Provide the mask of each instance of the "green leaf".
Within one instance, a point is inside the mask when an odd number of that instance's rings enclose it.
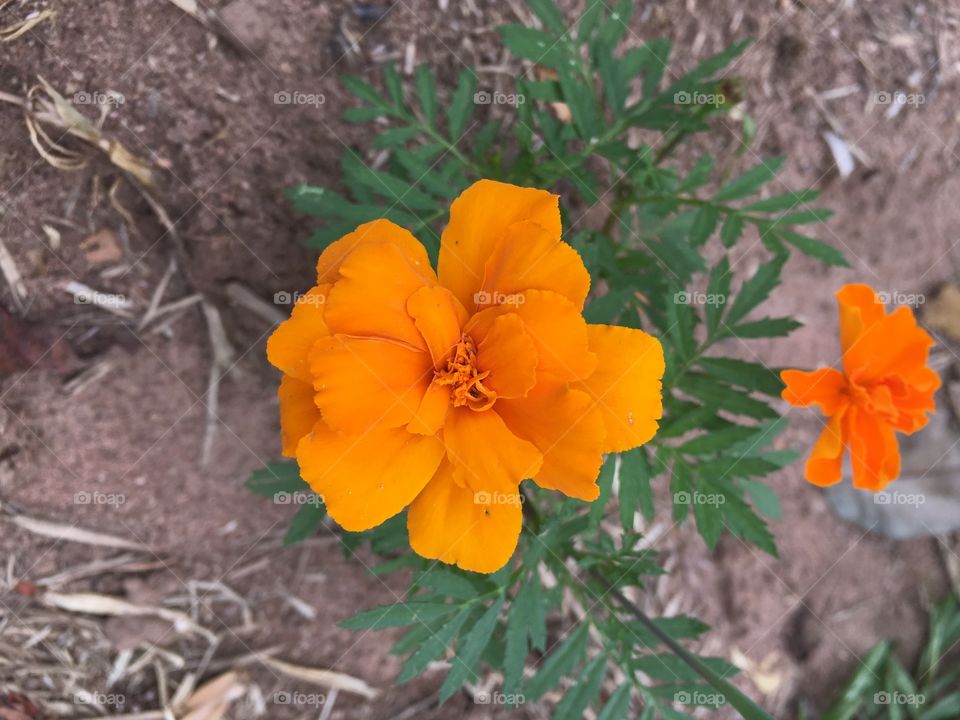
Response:
[[[449,109],[447,113],[447,124],[451,141],[456,144],[463,133],[469,118],[474,108],[474,99],[477,87],[477,77],[471,70],[465,69],[460,74],[458,84],[451,100]]]
[[[599,525],[604,516],[604,512],[611,492],[615,472],[616,460],[616,456],[611,454],[601,468],[598,477],[597,481],[600,491],[598,498],[591,504],[589,515],[590,522],[589,527],[592,530],[596,529]]]
[[[697,210],[695,214],[690,233],[690,243],[696,246],[701,246],[707,241],[714,231],[718,222],[720,214],[719,210],[715,206],[709,205],[704,205]]]
[[[372,143],[374,148],[388,148],[400,145],[417,136],[420,132],[419,128],[412,126],[402,126],[388,129],[376,137]]]
[[[678,192],[687,193],[699,188],[708,182],[714,167],[714,159],[710,154],[705,154],[699,158],[684,180],[678,188]]]
[[[716,545],[723,530],[723,526],[721,512],[716,506],[705,502],[693,502],[693,511],[698,531],[711,552],[715,550]]]
[[[558,705],[553,716],[555,720],[580,720],[583,716],[584,711],[596,700],[605,674],[607,659],[605,655],[599,654],[591,660],[580,674],[574,687],[567,691]]]
[[[321,526],[326,515],[326,507],[318,502],[309,502],[300,508],[294,517],[283,539],[283,545],[288,546],[302,541],[313,535]],[[309,500],[318,500],[318,496],[312,496]]]
[[[411,601],[377,607],[360,613],[339,623],[340,627],[353,630],[378,630],[412,624],[416,622],[428,622],[456,611],[458,606],[444,603]]]
[[[458,690],[469,675],[475,674],[474,669],[484,650],[490,641],[505,599],[501,597],[488,608],[476,623],[463,637],[458,644],[456,655],[451,660],[451,667],[439,691],[440,703],[444,703]]]
[[[654,515],[654,508],[652,491],[650,483],[651,474],[645,448],[640,447],[620,455],[619,482],[620,486],[619,501],[619,509],[623,530],[631,530],[634,525],[634,514],[639,509],[647,522],[652,522]]]
[[[733,247],[742,234],[744,224],[742,216],[736,213],[730,213],[722,227],[720,236],[723,246],[727,248]]]
[[[803,324],[791,318],[781,317],[783,318],[763,318],[759,320],[741,324],[727,329],[729,335],[743,339],[774,337],[786,336]]]
[[[722,187],[713,198],[716,202],[725,202],[742,198],[756,193],[764,184],[772,179],[779,171],[783,164],[783,158],[776,157],[760,163]]]
[[[730,293],[731,275],[729,261],[726,254],[712,269],[708,278],[707,295],[715,301],[707,304],[705,310],[705,318],[708,336],[712,338],[718,330],[725,306]]]
[[[743,283],[727,315],[726,322],[730,325],[736,323],[761,303],[768,298],[773,289],[779,284],[781,272],[787,258],[781,256],[773,259],[760,267],[753,276]]]
[[[529,5],[530,9],[540,20],[546,29],[558,35],[562,35],[566,33],[567,29],[563,14],[553,0],[528,0],[527,4]]]
[[[419,575],[416,581],[417,585],[430,588],[438,594],[459,600],[470,600],[476,597],[478,593],[478,587],[469,579],[449,569],[442,567],[435,567],[430,570]]]
[[[421,109],[423,113],[427,125],[431,127],[435,127],[437,116],[437,99],[435,79],[430,67],[426,64],[421,64],[416,69],[414,78],[416,86]]]
[[[848,263],[841,252],[835,248],[819,240],[788,231],[777,234],[784,240],[805,254],[821,261],[830,266],[849,267]]]
[[[779,212],[788,211],[805,204],[816,201],[820,195],[820,192],[812,189],[806,189],[795,192],[789,192],[773,196],[747,205],[741,209],[745,212]]]
[[[872,703],[874,690],[878,687],[878,677],[891,652],[891,645],[889,641],[884,641],[874,646],[860,662],[856,672],[847,683],[836,702],[832,705],[820,720],[852,720],[868,700]]]
[[[254,471],[245,483],[245,487],[257,496],[272,497],[279,493],[293,493],[310,488],[300,476],[299,467],[295,461],[282,461],[267,464],[264,468]]]
[[[547,33],[517,24],[505,24],[497,27],[505,46],[516,55],[554,69],[566,62],[563,46]]]
[[[383,99],[373,85],[362,79],[356,76],[350,75],[346,75],[341,78],[341,82],[352,94],[373,106],[380,108],[384,107]]]
[[[765,419],[773,419],[779,417],[778,413],[765,403],[727,385],[709,376],[696,373],[689,373],[681,379],[681,388],[694,397],[713,407],[760,420]]]
[[[697,365],[709,374],[726,382],[752,391],[756,391],[779,398],[784,386],[778,371],[757,363],[749,362],[733,358],[713,357],[704,357],[697,360]]]
[[[679,452],[691,455],[697,455],[710,454],[726,450],[730,445],[752,437],[757,434],[757,427],[736,425],[725,429],[705,433],[684,443],[678,448]]]
[[[628,717],[630,702],[631,685],[628,683],[623,683],[613,693],[597,717],[597,720],[622,720]]]
[[[464,607],[452,620],[444,625],[436,632],[428,632],[428,636],[419,647],[406,661],[401,672],[396,681],[397,684],[403,684],[421,674],[429,663],[443,653],[451,641],[458,635],[472,608]]]
[[[589,626],[588,622],[584,621],[548,656],[535,676],[527,682],[525,695],[528,701],[535,701],[541,698],[546,692],[557,684],[563,676],[568,675],[583,658],[586,652]]]
[[[747,479],[742,479],[741,481],[758,511],[772,520],[779,520],[782,516],[782,508],[778,497],[775,491],[765,484]]]

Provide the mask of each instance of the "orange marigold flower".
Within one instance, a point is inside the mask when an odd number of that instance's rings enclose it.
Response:
[[[327,248],[319,258],[317,286],[303,297],[269,340],[268,360],[284,373],[279,390],[283,454],[297,459],[303,479],[324,498],[331,517],[347,530],[362,532],[408,508],[410,544],[418,554],[478,572],[494,572],[506,564],[516,548],[522,519],[519,483],[525,479],[589,502],[599,497],[596,481],[604,453],[630,450],[654,436],[662,410],[660,385],[665,363],[659,341],[641,330],[586,323],[581,314],[591,279],[578,253],[562,240],[557,195],[482,179],[467,189],[452,204],[449,223],[442,235],[437,274],[423,246],[406,230],[384,219],[362,225]]]
[[[812,451],[805,468],[805,478],[816,485],[828,486],[841,481],[844,452],[849,448],[854,487],[880,492],[900,474],[900,456],[895,432],[910,434],[925,426],[934,407],[934,394],[941,384],[938,375],[927,366],[927,358],[934,341],[917,323],[910,308],[902,307],[887,315],[880,297],[866,284],[847,284],[836,294],[839,304],[842,369],[824,368],[813,371],[785,370],[780,375],[786,386],[782,393],[783,399],[796,406],[818,405],[829,419]]]

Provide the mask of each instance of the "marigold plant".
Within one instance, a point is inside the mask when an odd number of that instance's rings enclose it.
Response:
[[[781,370],[760,362],[750,340],[786,336],[800,323],[762,312],[791,254],[798,251],[830,265],[846,264],[840,251],[802,231],[830,216],[813,204],[819,193],[788,188],[776,177],[783,159],[759,157],[752,146],[753,123],[742,101],[747,89],[723,69],[749,45],[741,41],[678,77],[669,71],[671,44],[656,38],[621,49],[634,3],[590,3],[571,27],[551,0],[529,1],[539,27],[512,24],[498,28],[505,47],[525,64],[506,104],[491,103],[492,92],[470,68],[453,78],[421,65],[408,85],[392,64],[344,83],[358,101],[344,117],[365,127],[369,145],[344,150],[338,187],[299,186],[292,191],[294,207],[320,220],[309,244],[321,251],[316,282],[269,341],[269,358],[284,374],[280,387],[283,454],[295,460],[271,464],[249,478],[250,490],[274,499],[307,494],[286,535],[290,544],[318,532],[337,534],[347,555],[366,545],[381,561],[372,572],[406,571],[411,583],[402,600],[361,612],[341,624],[356,630],[404,629],[392,652],[406,657],[398,682],[407,682],[446,660],[440,702],[493,676],[505,704],[545,702],[555,718],[659,718],[688,718],[697,707],[724,708],[751,720],[771,716],[729,682],[738,670],[725,658],[700,656],[689,648],[708,628],[692,616],[649,617],[635,600],[650,578],[664,573],[654,539],[644,535],[659,510],[679,526],[692,520],[710,551],[726,535],[777,556],[769,523],[780,518],[779,499],[764,479],[799,456],[773,442],[784,428]],[[885,406],[877,374],[858,361],[843,374],[897,430],[916,422],[922,393],[931,386],[911,354],[893,363],[916,374],[904,385],[886,382],[898,413]],[[739,133],[738,149],[717,160],[695,141],[711,129]],[[869,434],[877,426],[864,403],[850,401],[846,415]],[[753,273],[740,263],[749,247],[766,255]],[[897,313],[877,322],[906,324]]]

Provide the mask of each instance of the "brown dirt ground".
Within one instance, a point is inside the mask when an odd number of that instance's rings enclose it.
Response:
[[[291,212],[283,192],[299,180],[332,181],[343,146],[363,143],[365,133],[337,119],[348,103],[336,80],[345,71],[374,74],[376,58],[401,58],[411,42],[418,60],[435,60],[448,81],[464,63],[495,67],[504,59],[491,30],[499,21],[516,19],[515,2],[454,2],[444,11],[432,0],[398,0],[380,21],[362,19],[371,7],[342,2],[243,0],[213,3],[235,36],[212,34],[168,2],[108,0],[93,5],[59,0],[16,1],[0,18],[48,7],[58,14],[0,50],[0,92],[24,94],[40,75],[65,94],[117,91],[126,99],[103,122],[103,132],[165,169],[157,196],[176,222],[185,247],[165,301],[202,291],[220,308],[239,361],[221,387],[213,461],[200,467],[211,346],[197,305],[173,319],[164,333],[139,334],[102,312],[74,303],[62,287],[72,279],[129,298],[142,313],[176,249],[146,205],[129,191],[118,195],[136,223],[129,227],[105,196],[114,176],[106,163],[68,174],[43,162],[31,146],[18,108],[0,103],[0,235],[24,276],[28,297],[21,313],[6,285],[0,291],[2,306],[29,321],[15,336],[27,343],[26,360],[0,385],[0,498],[36,516],[138,539],[164,558],[165,565],[144,579],[159,592],[187,579],[224,579],[250,601],[258,626],[226,641],[235,651],[281,643],[283,658],[353,674],[386,689],[401,667],[384,635],[354,635],[334,623],[403,589],[397,578],[383,582],[365,572],[370,556],[347,560],[323,530],[318,541],[295,549],[274,550],[290,512],[246,493],[240,485],[251,470],[278,456],[275,376],[263,358],[268,324],[228,301],[224,287],[237,279],[263,298],[310,285],[312,255],[303,245],[311,224]],[[958,224],[957,19],[933,4],[689,0],[637,8],[629,42],[662,35],[673,39],[678,70],[748,34],[758,41],[735,66],[759,132],[746,157],[735,157],[735,129],[718,126],[713,148],[729,164],[749,164],[753,156],[788,155],[785,187],[819,186],[837,215],[818,235],[844,248],[854,267],[828,271],[806,258],[793,259],[768,311],[798,315],[808,325],[786,340],[730,349],[775,365],[813,366],[831,361],[837,352],[832,293],[842,282],[859,280],[889,291],[920,292],[948,277]],[[934,540],[893,543],[839,522],[794,466],[771,479],[783,500],[784,520],[773,524],[782,557],[777,561],[728,538],[712,558],[688,529],[670,530],[662,542],[677,569],[661,590],[675,611],[695,611],[717,627],[705,647],[716,653],[739,651],[749,661],[744,686],[785,718],[798,701],[818,709],[863,652],[880,637],[894,636],[907,656],[921,641],[926,601],[943,593],[945,577]],[[0,547],[16,578],[37,579],[104,553],[39,537],[0,523]],[[436,675],[366,703],[341,695],[331,717],[395,718],[435,692]],[[104,227],[118,234],[123,255],[114,274],[92,264],[79,242]],[[853,176],[838,178],[821,134],[831,127],[864,153]],[[488,718],[492,711],[461,696],[439,710],[427,705],[409,717]],[[900,90],[926,96],[891,119],[871,96]],[[819,426],[811,417],[796,412],[787,443],[807,447]],[[276,105],[272,96],[286,89],[325,95],[321,107]],[[77,504],[77,492],[118,493],[127,499],[120,507]],[[66,381],[102,362],[103,376],[74,392]],[[308,621],[282,600],[287,591],[309,602],[317,616]],[[737,271],[749,272],[764,256],[745,242]],[[851,94],[817,103],[812,95],[847,86]],[[359,39],[359,51],[343,57],[344,32]],[[265,674],[264,693],[292,687]],[[509,77],[490,74],[490,84],[509,89]],[[44,224],[60,231],[58,245],[44,232]],[[514,715],[543,716],[532,706]],[[121,592],[110,580],[98,590]]]

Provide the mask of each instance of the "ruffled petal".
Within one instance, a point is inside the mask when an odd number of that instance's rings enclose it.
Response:
[[[407,426],[408,431],[420,434],[432,435],[438,432],[443,425],[451,404],[451,386],[432,382],[425,393],[415,414]]]
[[[300,439],[311,431],[315,424],[321,420],[321,413],[314,401],[314,391],[312,385],[301,381],[289,375],[283,375],[278,390],[282,447],[282,454],[287,457],[295,457],[297,445]]]
[[[443,430],[443,439],[456,482],[475,491],[504,492],[513,492],[521,480],[532,477],[539,471],[543,459],[539,450],[531,443],[518,437],[509,430],[503,420],[493,410],[475,411],[462,407],[453,409],[448,413]]]
[[[842,409],[829,419],[813,448],[805,468],[805,476],[808,481],[822,487],[833,485],[841,481],[842,477],[842,465],[846,444],[843,438],[844,416],[844,410]]]
[[[490,180],[480,180],[465,190],[451,205],[449,223],[442,233],[438,264],[439,276],[442,284],[453,292],[468,311],[472,312],[475,307],[474,296],[479,290],[484,277],[485,267],[497,244],[505,235],[507,228],[517,222],[530,221],[537,223],[547,234],[559,240],[562,230],[557,196],[539,189],[520,187]]]
[[[315,341],[331,334],[324,319],[324,308],[331,286],[324,284],[313,288],[298,299],[294,306],[290,317],[279,325],[267,341],[267,359],[274,367],[304,382],[312,382],[309,370],[309,353]]]
[[[407,423],[414,417],[433,378],[433,367],[428,353],[392,341],[337,335],[317,341],[311,353],[311,371],[316,392],[315,400],[328,426],[349,433],[361,432],[375,425],[398,427]]]
[[[846,414],[848,440],[853,474],[853,484],[856,488],[877,491],[882,490],[900,474],[900,455],[894,430],[890,425],[857,407],[851,407]]]
[[[396,340],[427,351],[427,346],[413,319],[407,312],[407,300],[419,289],[434,285],[436,281],[429,266],[415,266],[394,243],[369,243],[358,246],[340,265],[340,278],[330,291],[325,310],[324,317],[331,332],[362,337],[372,337]]]
[[[407,301],[406,308],[429,349],[435,368],[440,369],[444,368],[461,336],[461,329],[467,322],[467,315],[462,305],[450,291],[439,286],[421,288],[412,294]]]
[[[566,297],[581,311],[590,288],[590,276],[579,254],[568,244],[562,241],[555,232],[546,230],[535,222],[525,221],[507,227],[503,238],[497,243],[485,265],[483,280],[476,298],[478,307],[499,304],[509,304],[514,295],[532,289],[553,291]]]
[[[846,394],[847,380],[841,372],[832,368],[821,368],[813,371],[785,370],[780,373],[785,386],[780,396],[793,406],[806,407],[812,404],[819,405],[826,415],[832,415],[848,403]]]
[[[443,456],[443,445],[437,437],[412,434],[403,429],[377,428],[358,435],[339,434],[319,422],[312,431],[300,441],[296,454],[302,477],[323,499],[331,517],[346,530],[356,532],[375,527],[403,510],[419,494],[435,473]]]
[[[317,262],[318,284],[336,282],[339,278],[340,266],[349,255],[359,247],[369,244],[391,243],[411,265],[424,273],[433,275],[428,255],[423,245],[407,230],[386,219],[379,219],[361,225],[354,230],[328,246],[321,255]]]
[[[895,311],[878,319],[862,332],[855,342],[844,354],[844,366],[846,374],[857,384],[870,384],[891,375],[904,376],[926,365],[930,348],[936,343],[917,323],[910,308],[901,306]]]
[[[518,298],[518,304],[493,306],[479,312],[471,318],[465,329],[475,342],[481,343],[491,330],[496,319],[504,315],[515,313],[523,320],[525,330],[535,345],[538,357],[537,374],[545,373],[566,380],[574,380],[589,376],[597,366],[597,356],[591,351],[587,325],[577,308],[566,298],[554,292],[532,290],[524,293]]]
[[[864,330],[884,316],[885,309],[883,304],[872,288],[864,284],[848,284],[835,294],[839,304],[841,347],[844,353],[853,346]]]
[[[589,347],[599,359],[596,370],[585,379],[573,385],[587,393],[600,411],[605,431],[602,452],[624,452],[645,443],[653,437],[658,428],[658,421],[662,415],[662,378],[665,366],[662,346],[656,338],[638,329],[604,325],[588,325]]]
[[[511,400],[497,400],[496,411],[514,434],[533,443],[543,453],[543,465],[532,480],[545,489],[558,490],[571,497],[591,502],[598,498],[599,490],[596,481],[601,466],[605,435],[603,414],[588,394],[579,390],[568,389],[564,382],[540,382],[527,397]]]
[[[535,385],[538,354],[534,343],[525,330],[525,324],[518,314],[508,313],[495,319],[490,328],[477,348],[477,367],[482,372],[490,372],[489,377],[484,380],[484,385],[496,392],[498,398],[511,398],[522,397]]]
[[[434,477],[412,503],[408,513],[408,527],[411,546],[420,556],[456,565],[465,570],[483,573],[496,572],[508,562],[516,548],[522,524],[522,508],[519,489],[507,494],[480,493],[461,486],[453,479],[453,468],[449,462],[444,462]]]

